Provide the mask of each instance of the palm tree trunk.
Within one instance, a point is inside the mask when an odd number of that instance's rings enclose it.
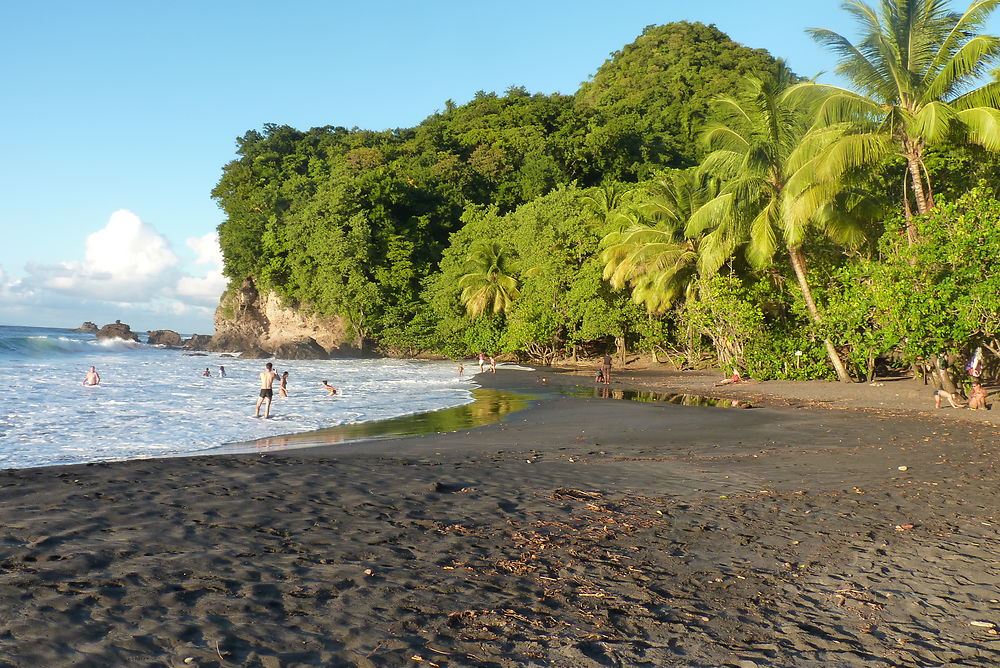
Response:
[[[906,157],[911,178],[915,200],[917,205],[918,213],[923,214],[929,212],[929,204],[926,195],[920,169],[919,156],[913,153],[909,153]],[[908,244],[912,246],[917,240],[917,233],[916,224],[912,217],[908,216],[906,220]]]
[[[789,247],[789,252],[793,268],[805,301],[810,316],[815,323],[819,324],[821,320],[819,313],[812,295],[811,289],[807,281],[805,259],[800,247]],[[853,382],[832,342],[828,338],[823,340],[828,355],[838,377],[841,382],[849,383]]]

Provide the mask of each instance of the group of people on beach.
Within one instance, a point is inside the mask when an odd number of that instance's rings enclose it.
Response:
[[[273,367],[273,363],[268,362],[259,376],[261,386],[256,404],[254,417],[259,418],[262,404],[265,410],[263,418],[268,419],[273,396],[273,383],[277,380],[279,396],[283,398],[288,398],[288,383],[289,371],[284,371],[279,375]],[[327,380],[323,380],[321,384],[328,396],[334,396],[338,394],[338,389],[329,384]]]
[[[260,384],[260,389],[257,400],[254,417],[260,417],[260,408],[264,407],[264,417],[269,418],[271,404],[273,397],[275,380],[278,384],[277,387],[280,398],[288,398],[288,382],[289,372],[285,371],[279,375],[273,367],[273,363],[267,362],[263,371],[259,374]],[[83,386],[96,386],[100,384],[101,378],[95,366],[91,366],[85,375]],[[322,380],[322,386],[329,396],[335,396],[340,391],[326,380]],[[225,367],[220,365],[217,377],[226,378]],[[201,376],[205,377],[213,377],[210,368],[206,367]]]
[[[966,406],[969,410],[988,410],[992,407],[987,403],[988,394],[982,383],[983,357],[981,348],[977,348],[966,366],[966,370],[970,379],[970,389]],[[952,408],[963,408],[962,398],[958,392],[953,393],[943,388],[934,391],[934,398],[935,408],[941,408],[942,403],[945,399]]]
[[[480,373],[484,373],[487,369],[492,373],[496,373],[497,364],[494,355],[487,356],[481,351],[478,356],[478,361]]]

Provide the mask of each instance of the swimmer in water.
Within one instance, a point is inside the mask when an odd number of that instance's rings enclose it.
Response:
[[[328,381],[322,381],[323,388],[327,390],[329,396],[333,396],[337,395],[338,391],[334,386],[329,385]]]
[[[260,410],[262,403],[266,402],[265,415],[265,419],[269,418],[269,413],[273,394],[272,385],[274,380],[278,378],[277,374],[273,370],[273,364],[269,362],[265,365],[265,369],[259,375],[261,386],[256,404],[255,417],[260,417]]]
[[[210,368],[206,368],[203,374],[204,377],[211,377],[211,373],[209,369]]]
[[[91,366],[84,379],[83,385],[88,386],[94,386],[99,385],[101,380],[99,375],[94,366]]]

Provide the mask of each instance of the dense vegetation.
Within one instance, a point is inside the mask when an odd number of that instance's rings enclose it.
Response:
[[[905,368],[924,363],[945,385],[977,345],[987,350],[987,373],[995,373],[1000,336],[1000,279],[989,269],[1000,252],[1000,206],[990,185],[1000,173],[1000,84],[980,79],[1000,51],[1000,42],[977,32],[996,2],[977,2],[963,15],[950,13],[931,0],[882,0],[878,8],[848,1],[863,30],[857,45],[834,33],[814,30],[814,37],[841,57],[838,70],[854,87],[845,90],[804,81],[766,52],[735,44],[713,26],[685,22],[647,28],[635,42],[615,53],[575,95],[543,95],[512,87],[502,95],[481,93],[461,107],[450,102],[415,128],[377,132],[328,126],[304,131],[274,124],[245,134],[213,193],[227,217],[219,228],[226,273],[234,287],[249,278],[300,309],[345,317],[358,344],[396,354],[506,352],[542,362],[606,352],[647,352],[680,365],[717,364],[762,378],[869,378],[880,364]]]

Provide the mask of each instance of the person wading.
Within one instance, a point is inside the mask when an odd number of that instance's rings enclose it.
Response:
[[[269,413],[273,395],[273,391],[272,387],[274,380],[278,378],[277,374],[273,370],[273,365],[269,361],[265,366],[265,370],[259,374],[261,385],[259,396],[256,403],[255,417],[260,417],[260,410],[262,403],[266,402],[264,418],[269,418]]]

